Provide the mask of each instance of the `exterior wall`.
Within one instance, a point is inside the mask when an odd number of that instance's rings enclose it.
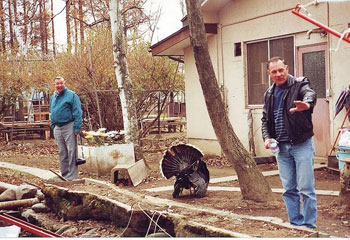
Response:
[[[331,117],[331,142],[333,143],[337,135],[338,131],[345,116],[346,112],[347,111],[343,110],[339,113],[335,119],[333,119],[334,114],[335,110],[335,104],[338,97],[342,89],[350,85],[350,70],[349,66],[350,52],[350,44],[342,40],[338,51],[330,51],[330,75],[331,93],[332,95],[330,103]],[[341,33],[349,28],[350,28],[350,2],[344,2],[336,4],[329,4],[329,26],[334,29]],[[337,47],[339,38],[334,37],[329,37],[329,44],[332,49],[334,49]],[[345,126],[349,126],[348,120]]]
[[[286,36],[295,36],[295,46],[300,46],[326,42],[334,49],[338,43],[338,38],[329,35],[325,38],[321,38],[319,34],[312,34],[310,39],[306,38],[306,32],[317,27],[291,13],[292,9],[299,3],[305,4],[311,2],[307,0],[302,1],[298,0],[287,1],[273,0],[264,1],[251,0],[233,0],[218,13],[219,25],[218,34],[208,39],[211,57],[219,84],[223,86],[230,119],[235,132],[248,150],[248,134],[247,115],[249,108],[253,108],[254,128],[254,136],[256,151],[258,156],[270,155],[269,151],[264,149],[261,134],[261,116],[262,106],[248,106],[246,99],[245,42],[260,40],[267,38]],[[190,142],[203,146],[202,150],[206,153],[220,154],[220,146],[214,144],[216,138],[207,112],[194,61],[192,48],[185,49],[186,83],[187,131]],[[331,143],[335,138],[345,114],[344,109],[333,121],[335,103],[342,88],[349,85],[350,70],[348,66],[350,51],[350,44],[343,41],[338,52],[329,52],[329,66],[331,95],[329,99],[331,126]],[[309,6],[312,17],[340,32],[346,30],[350,21],[350,2],[341,2],[339,3],[321,3],[316,6]],[[242,56],[234,57],[234,44],[242,42]],[[206,19],[214,19],[212,12]],[[205,144],[207,138],[208,145]]]
[[[216,136],[212,126],[210,118],[208,114],[204,97],[199,80],[194,58],[191,47],[185,49],[185,73],[186,105],[187,127],[187,136],[190,143],[198,147],[207,154],[215,154],[219,155],[221,151],[219,146],[216,140]],[[208,37],[208,41],[212,63],[217,76],[217,41],[215,36]]]

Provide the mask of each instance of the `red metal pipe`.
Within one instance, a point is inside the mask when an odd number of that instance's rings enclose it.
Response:
[[[299,3],[292,11],[292,13],[315,25],[323,29],[333,35],[339,38],[341,38],[342,34],[338,32],[337,31],[332,29],[326,25],[323,24],[317,21],[302,13],[300,13],[301,6]],[[349,43],[350,43],[350,41],[349,34],[347,34],[341,39],[343,40]]]
[[[0,213],[0,220],[2,220],[15,225],[21,227],[21,228],[33,233],[37,236],[44,237],[63,237],[59,235],[52,232],[39,227],[21,220],[5,213]]]

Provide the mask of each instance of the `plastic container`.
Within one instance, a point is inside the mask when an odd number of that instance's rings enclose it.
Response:
[[[339,170],[341,170],[345,163],[345,162],[340,159],[347,158],[349,158],[350,156],[350,151],[339,150],[336,152],[336,156],[338,160],[338,166]]]
[[[341,134],[339,139],[338,144],[339,147],[343,147],[350,148],[350,129],[348,128],[344,128],[341,130]]]
[[[277,143],[275,142],[277,141],[272,141],[269,143],[269,147],[271,151],[271,153],[275,154],[275,155],[279,153],[279,151],[280,151]]]

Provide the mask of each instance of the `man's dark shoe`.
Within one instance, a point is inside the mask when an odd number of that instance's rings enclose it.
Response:
[[[76,160],[76,165],[79,165],[87,163],[86,162],[86,160],[84,159],[79,158],[77,159]]]

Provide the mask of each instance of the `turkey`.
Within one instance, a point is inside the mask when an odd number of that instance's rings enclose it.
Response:
[[[209,181],[209,172],[205,162],[201,160],[203,156],[202,152],[193,146],[186,144],[178,144],[180,145],[172,146],[169,151],[168,149],[165,153],[160,163],[161,172],[164,177],[168,179],[174,176],[176,177],[174,188],[173,197],[178,198],[184,189],[194,190],[194,196],[199,197],[205,197]]]

